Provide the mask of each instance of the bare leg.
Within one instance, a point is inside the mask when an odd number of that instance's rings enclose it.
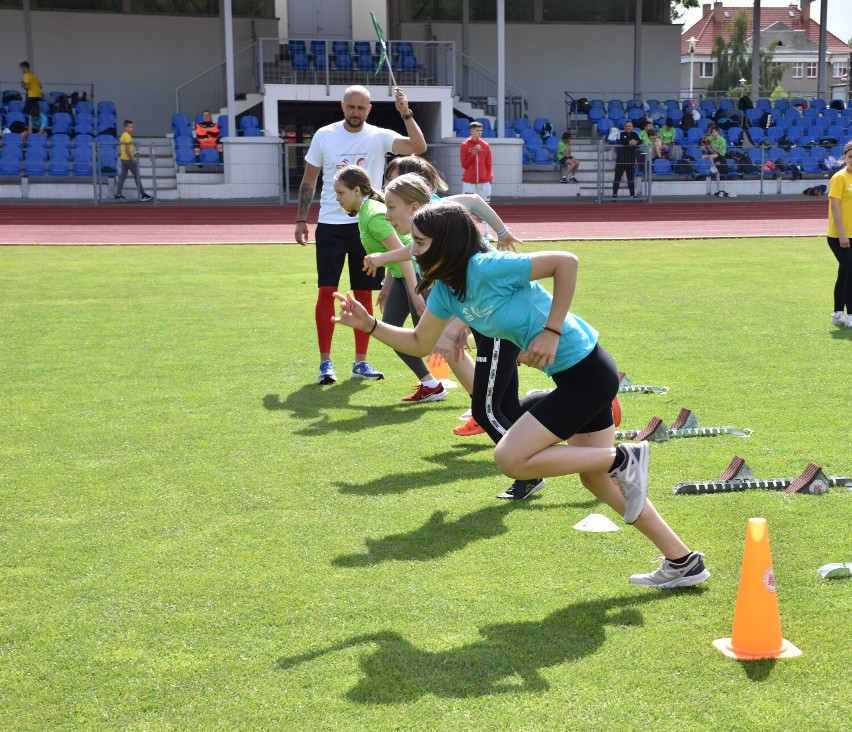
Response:
[[[624,515],[625,503],[621,493],[607,472],[615,457],[614,427],[592,433],[574,435],[567,444],[560,444],[559,438],[541,425],[531,414],[525,414],[510,429],[495,449],[495,460],[501,471],[508,476],[517,479],[578,473],[585,488],[620,515]],[[650,540],[669,559],[677,559],[691,552],[661,517],[651,502],[647,501],[644,509],[633,525]]]

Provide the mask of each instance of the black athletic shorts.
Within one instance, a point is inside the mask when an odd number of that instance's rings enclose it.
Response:
[[[556,388],[545,397],[532,406],[529,411],[542,425],[555,434],[562,440],[566,440],[576,434],[595,432],[613,426],[612,402],[618,391],[620,379],[617,367],[609,353],[599,343],[588,356],[573,366],[552,376]]]
[[[358,224],[332,224],[318,223],[316,229],[316,259],[318,279],[318,287],[331,286],[338,287],[344,264],[348,255],[348,263],[350,288],[354,290],[379,290],[384,276],[384,269],[379,269],[375,277],[369,276],[363,269],[363,259],[367,255],[360,240]]]

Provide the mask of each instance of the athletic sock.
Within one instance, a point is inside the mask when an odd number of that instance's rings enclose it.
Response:
[[[680,566],[685,564],[692,554],[690,553],[680,558],[672,560],[668,560],[671,565],[676,566]]]
[[[363,353],[366,357],[370,337],[367,333],[356,328],[354,332],[355,344],[355,351],[359,354]],[[356,300],[364,306],[368,313],[373,314],[372,293],[370,290],[354,290],[353,294]]]
[[[622,449],[621,445],[616,445],[616,455],[614,461],[609,470],[610,473],[622,467],[626,459],[626,455]]]
[[[320,353],[330,353],[334,328],[334,323],[331,318],[335,315],[334,300],[333,293],[338,289],[333,286],[325,286],[319,288],[318,296],[315,308],[315,317],[319,349]]]
[[[429,388],[434,388],[439,385],[439,381],[433,378],[425,380],[421,380],[421,384]]]

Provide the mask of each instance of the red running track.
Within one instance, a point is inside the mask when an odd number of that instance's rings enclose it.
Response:
[[[690,238],[824,236],[828,217],[826,199],[763,202],[714,200],[649,204],[629,202],[594,204],[508,204],[494,206],[515,235],[524,240],[582,240]],[[96,245],[294,243],[295,206],[189,205],[118,204],[97,206],[39,205],[9,205],[0,207],[0,245]],[[312,237],[317,208],[313,206],[310,231]]]

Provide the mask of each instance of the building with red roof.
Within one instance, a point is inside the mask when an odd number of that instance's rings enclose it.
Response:
[[[760,47],[766,50],[775,40],[780,43],[774,53],[774,62],[786,66],[781,86],[793,96],[815,97],[818,91],[818,74],[820,25],[810,17],[810,2],[803,2],[802,6],[792,3],[785,7],[760,7]],[[726,7],[723,2],[704,3],[702,18],[683,32],[681,39],[681,64],[684,89],[692,88],[694,97],[705,92],[715,73],[716,62],[712,55],[717,36],[722,36],[726,42],[730,40],[732,22],[737,13],[744,12],[748,19],[748,45],[751,50],[754,25],[754,7]],[[852,47],[831,33],[826,31],[825,79],[828,96],[848,99],[850,54]],[[760,96],[767,96],[771,90],[762,89]],[[693,49],[690,40],[695,38]]]

